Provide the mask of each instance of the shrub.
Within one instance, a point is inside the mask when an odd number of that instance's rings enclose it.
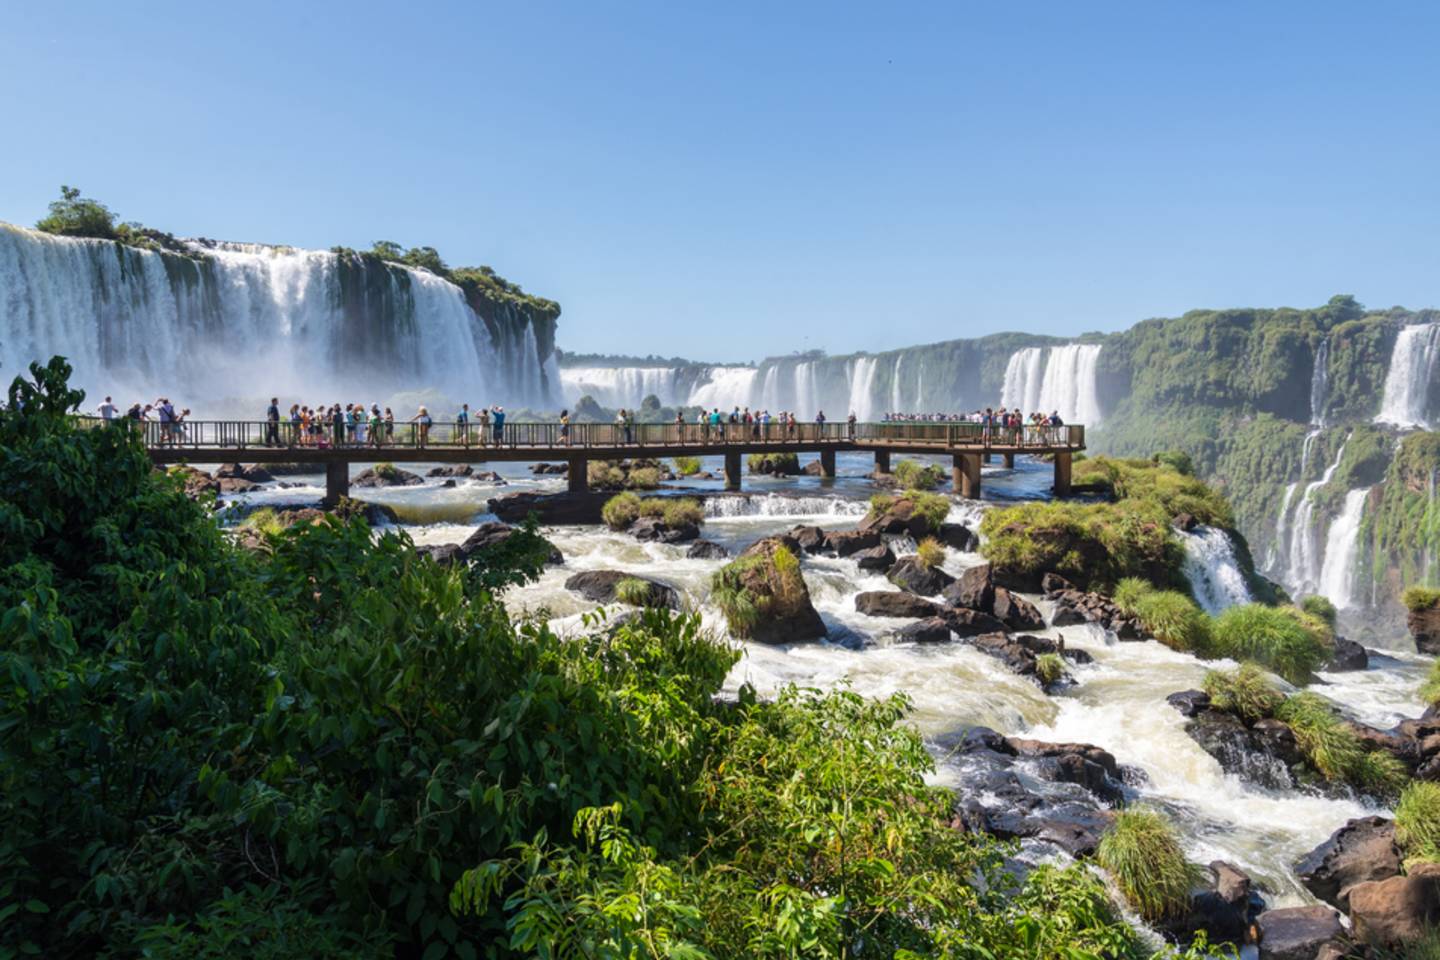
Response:
[[[1098,844],[1096,861],[1109,872],[1132,907],[1145,919],[1152,922],[1183,915],[1190,905],[1190,890],[1198,878],[1198,870],[1187,861],[1173,827],[1160,813],[1145,807],[1120,811]]]
[[[868,515],[872,517],[882,515],[892,507],[897,499],[894,495],[883,493],[875,493],[869,499],[869,508]]]
[[[1086,589],[1110,588],[1126,577],[1136,577],[1157,584],[1182,584],[1183,552],[1171,526],[1170,516],[1155,502],[1127,501],[1116,503],[1044,502],[1034,501],[986,512],[981,524],[982,552],[999,571],[1037,579],[1045,572],[1057,572]]]
[[[675,473],[680,476],[692,476],[701,472],[702,464],[700,458],[691,456],[679,456],[672,459],[672,462]]]
[[[1266,666],[1292,684],[1300,685],[1310,682],[1316,669],[1325,662],[1331,651],[1322,638],[1298,619],[1296,615],[1283,609],[1254,604],[1227,607],[1213,623],[1211,643],[1213,653],[1218,656],[1226,656],[1239,660],[1251,660]]]
[[[1369,757],[1365,744],[1324,698],[1312,692],[1305,692],[1288,697],[1275,712],[1275,717],[1289,726],[1307,763],[1328,781],[1346,783],[1382,796],[1393,795],[1405,781],[1405,768],[1396,762]]]
[[[772,612],[778,616],[790,615],[807,594],[798,558],[785,547],[777,544],[768,553],[758,553],[738,558],[720,569],[711,577],[711,599],[725,616],[731,633],[742,638],[750,636],[761,615]]]
[[[676,527],[688,524],[698,525],[703,524],[705,517],[704,508],[698,500],[691,498],[666,498],[664,502],[664,509],[662,513],[662,519],[667,526]]]
[[[616,601],[631,606],[643,607],[651,605],[652,586],[649,582],[638,578],[625,578],[615,584],[614,596]]]
[[[1057,653],[1043,653],[1036,658],[1036,675],[1043,686],[1048,687],[1063,678],[1066,671],[1064,659]]]
[[[801,473],[797,453],[754,453],[747,456],[747,469],[751,474],[795,475]]]
[[[1440,660],[1435,660],[1431,665],[1419,692],[1422,699],[1428,704],[1434,705],[1440,702]]]
[[[287,526],[280,518],[274,508],[264,507],[255,510],[248,514],[241,523],[241,527],[252,529],[267,535],[274,535],[283,532]]]
[[[115,239],[117,235],[114,214],[103,204],[92,199],[81,197],[79,187],[61,186],[61,199],[49,203],[49,215],[38,222],[35,227],[40,231],[59,235],[105,239]]]
[[[946,471],[941,466],[934,464],[925,464],[911,460],[902,460],[893,467],[893,474],[897,482],[907,488],[918,490],[932,490],[946,480]]]
[[[1135,613],[1149,633],[1168,647],[1181,652],[1206,652],[1210,644],[1210,618],[1187,596],[1176,591],[1150,591],[1139,599]]]
[[[1194,475],[1194,466],[1192,457],[1187,452],[1176,450],[1158,452],[1151,458],[1155,464],[1168,467],[1183,476],[1190,477]]]
[[[1411,586],[1402,593],[1402,602],[1409,611],[1418,612],[1430,609],[1440,603],[1440,588],[1417,586]]]
[[[655,467],[645,466],[630,469],[625,481],[625,487],[632,489],[642,489],[647,490],[659,488],[661,474],[659,469]]]
[[[1112,599],[1126,615],[1137,616],[1140,603],[1145,597],[1154,592],[1155,588],[1146,580],[1136,577],[1125,577],[1120,580],[1113,593]]]
[[[622,530],[628,528],[641,514],[641,500],[636,494],[625,492],[612,497],[603,505],[601,513],[603,522],[612,530]]]
[[[1396,839],[1405,854],[1407,864],[1414,862],[1440,862],[1440,783],[1416,780],[1408,784],[1401,792],[1395,808]]]
[[[933,531],[938,531],[948,517],[951,507],[951,499],[941,494],[931,493],[908,488],[903,496],[913,502],[914,506],[913,516],[918,517]]]
[[[1271,717],[1284,701],[1286,697],[1271,684],[1261,669],[1253,664],[1246,663],[1231,671],[1208,671],[1203,682],[1203,689],[1209,695],[1212,705],[1217,709],[1234,714],[1248,724]]]
[[[942,566],[946,555],[944,546],[933,537],[927,537],[920,542],[917,547],[917,557],[921,565],[928,569],[934,569]]]
[[[1337,620],[1337,611],[1334,605],[1328,598],[1318,595],[1313,595],[1303,598],[1299,605],[1300,610],[1324,623],[1333,631]]]

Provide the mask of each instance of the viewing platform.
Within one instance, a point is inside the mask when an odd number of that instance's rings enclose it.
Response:
[[[175,428],[161,422],[118,420],[113,424],[143,430],[147,449],[155,464],[246,462],[263,463],[292,462],[325,466],[328,503],[348,494],[350,464],[381,462],[404,463],[568,462],[569,490],[586,491],[588,461],[687,456],[723,456],[726,489],[740,490],[744,455],[755,453],[818,453],[823,477],[834,477],[837,452],[873,452],[877,473],[889,474],[891,453],[951,456],[955,493],[977,499],[981,491],[981,465],[997,455],[1010,467],[1018,454],[1051,457],[1056,497],[1070,494],[1072,455],[1085,449],[1083,425],[1000,428],[965,422],[905,422],[760,424],[637,424],[629,428],[616,424],[570,424],[566,436],[558,422],[506,423],[498,439],[492,426],[435,421],[427,429],[410,422],[396,423],[378,439],[326,424],[308,434],[291,422],[190,420]]]

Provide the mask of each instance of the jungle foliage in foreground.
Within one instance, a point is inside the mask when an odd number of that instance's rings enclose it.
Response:
[[[949,829],[950,796],[925,784],[931,761],[905,718],[904,698],[868,701],[848,692],[786,691],[773,702],[714,700],[737,654],[689,619],[651,611],[628,625],[559,638],[542,623],[511,620],[496,593],[537,573],[548,549],[530,532],[485,567],[447,570],[416,554],[407,538],[336,520],[269,534],[264,551],[242,552],[121,427],[76,431],[65,416],[82,398],[67,388],[68,366],[58,359],[12,385],[0,428],[0,776],[0,954],[39,953],[49,957],[512,957],[1139,957],[1148,953],[1086,869],[1042,867],[1017,891],[1001,874],[1003,847]]]

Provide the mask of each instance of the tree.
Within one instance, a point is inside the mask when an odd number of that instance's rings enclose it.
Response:
[[[49,215],[35,224],[38,230],[58,235],[111,239],[116,239],[115,216],[104,204],[92,199],[80,197],[80,188],[62,185],[60,199],[49,204]]]
[[[662,404],[657,395],[651,394],[644,397],[641,404],[641,409],[645,411],[657,411],[661,409]]]

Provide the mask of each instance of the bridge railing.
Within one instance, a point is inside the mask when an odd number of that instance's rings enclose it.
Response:
[[[1043,448],[1084,448],[1084,425],[1025,425],[1018,427],[1007,427],[966,422],[892,421],[856,424],[856,439],[877,442],[884,441],[930,443],[951,447],[1021,446]]]

